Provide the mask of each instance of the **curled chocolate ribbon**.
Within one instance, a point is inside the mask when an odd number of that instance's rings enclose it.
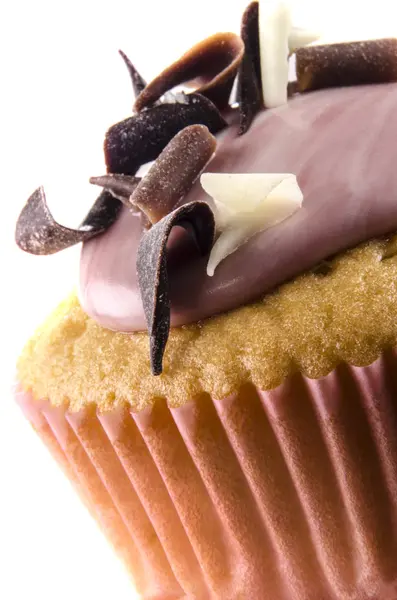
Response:
[[[158,105],[137,114],[111,127],[106,134],[104,147],[107,169],[109,173],[121,173],[127,175],[134,175],[140,166],[156,159],[161,152],[176,134],[187,126],[199,124],[204,125],[214,134],[223,129],[227,124],[214,104],[204,96],[194,93],[185,96],[186,102],[169,103]]]
[[[300,48],[296,53],[296,71],[299,92],[304,93],[324,88],[392,82],[397,80],[397,38],[386,38],[382,39],[348,42],[326,45],[317,45]]]
[[[103,191],[99,196],[79,228],[73,229],[63,226],[56,222],[49,210],[43,188],[39,187],[29,198],[21,212],[17,222],[15,235],[16,243],[22,250],[35,255],[47,255],[55,253],[81,242],[87,241],[93,237],[105,231],[117,218],[122,206],[109,192]]]
[[[175,62],[167,68],[148,84],[138,97],[135,103],[135,108],[138,112],[152,105],[164,94],[180,84],[194,83],[198,85],[196,92],[208,98],[221,110],[227,108],[232,86],[244,54],[244,44],[241,38],[233,33],[219,33],[207,38],[194,46]]]
[[[129,201],[144,212],[152,224],[156,223],[172,211],[176,205],[188,192],[197,178],[214,154],[216,146],[216,140],[210,133],[207,127],[200,125],[191,125],[180,132],[173,138],[159,156],[141,182],[135,189]]]
[[[259,33],[259,6],[258,2],[251,2],[243,14],[241,25],[241,35],[245,48],[243,59],[240,66],[238,78],[237,99],[239,105],[240,117],[240,124],[239,135],[244,134],[249,128],[255,116],[263,106],[260,60]]]
[[[155,224],[143,235],[138,249],[137,260],[137,267],[138,281],[148,328],[150,343],[150,356],[152,375],[161,375],[163,357],[170,330],[170,308],[168,284],[166,249],[167,241],[173,227],[177,225],[185,228],[188,232],[193,233],[198,249],[202,255],[208,254],[213,244],[215,229],[215,222],[213,213],[209,205],[203,202],[194,202],[181,206]]]

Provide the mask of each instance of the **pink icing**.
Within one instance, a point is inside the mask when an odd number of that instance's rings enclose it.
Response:
[[[186,252],[191,249],[183,233],[176,231],[170,242],[170,259],[169,272],[172,325],[179,325],[201,319],[257,299],[264,293],[305,270],[311,268],[324,258],[361,242],[397,229],[397,171],[394,154],[397,125],[397,83],[319,91],[294,98],[284,107],[259,114],[248,133],[237,137],[237,127],[233,125],[219,135],[217,153],[206,169],[212,172],[290,172],[296,174],[304,195],[303,207],[282,223],[255,236],[221,263],[212,278],[206,276],[206,260],[193,255],[187,258]],[[122,331],[142,330],[146,328],[135,268],[136,253],[142,229],[140,218],[124,209],[118,221],[104,234],[84,244],[81,259],[80,282],[80,300],[85,311],[105,327]],[[198,182],[184,201],[209,199]]]

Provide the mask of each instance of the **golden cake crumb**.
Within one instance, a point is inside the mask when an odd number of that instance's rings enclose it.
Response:
[[[26,345],[18,364],[19,379],[25,389],[31,389],[36,398],[49,398],[54,405],[68,404],[71,411],[75,411],[95,402],[102,411],[127,402],[135,409],[142,409],[160,397],[166,398],[171,406],[178,406],[203,392],[208,392],[217,400],[236,391],[243,383],[251,382],[263,389],[274,388],[297,369],[311,378],[323,377],[342,361],[359,366],[368,365],[376,359],[382,350],[397,343],[397,256],[381,260],[390,246],[390,239],[370,241],[331,260],[331,270],[327,275],[307,273],[284,285],[261,301],[199,323],[172,329],[165,353],[163,375],[155,377],[150,374],[148,337],[146,333],[122,334],[104,329],[84,313],[75,295],[63,302]]]

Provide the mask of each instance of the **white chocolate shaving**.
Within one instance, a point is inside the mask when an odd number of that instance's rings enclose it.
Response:
[[[288,40],[289,52],[291,54],[297,50],[316,41],[320,38],[320,34],[311,30],[308,30],[301,28],[292,27]]]
[[[266,108],[275,108],[287,103],[287,89],[289,77],[289,70],[288,61],[289,55],[299,48],[317,40],[319,35],[310,31],[292,26],[291,13],[288,4],[282,0],[263,0],[259,5],[259,36],[261,73],[264,104]]]
[[[263,0],[259,6],[259,34],[262,87],[265,108],[274,108],[287,103],[288,67],[289,45],[289,36],[292,28],[290,11],[286,3],[278,0]]]
[[[214,199],[216,226],[221,232],[212,249],[207,267],[207,275],[212,276],[219,263],[256,233],[272,227],[284,220],[301,207],[304,197],[294,174],[240,174],[204,173],[200,179],[202,187]]]

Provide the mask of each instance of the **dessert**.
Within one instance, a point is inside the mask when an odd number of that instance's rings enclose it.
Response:
[[[394,39],[356,42],[335,46],[309,46],[313,34],[293,28],[286,8],[274,2],[273,10],[251,3],[243,16],[241,36],[218,33],[195,47],[148,84],[123,54],[137,96],[133,116],[111,127],[104,138],[107,173],[90,180],[104,189],[80,229],[66,229],[53,220],[42,188],[33,193],[17,222],[16,239],[22,249],[36,254],[51,253],[82,241],[79,295],[69,297],[27,343],[19,362],[17,400],[72,482],[127,565],[143,598],[246,598],[291,600],[390,599],[397,595],[397,379],[395,375],[397,335],[397,204],[394,200],[393,128],[397,103]],[[296,53],[297,85],[289,85],[285,65],[291,52]],[[194,80],[194,91],[175,93],[173,87]],[[228,101],[237,76],[237,106]],[[155,161],[143,178],[137,170],[148,161]]]

